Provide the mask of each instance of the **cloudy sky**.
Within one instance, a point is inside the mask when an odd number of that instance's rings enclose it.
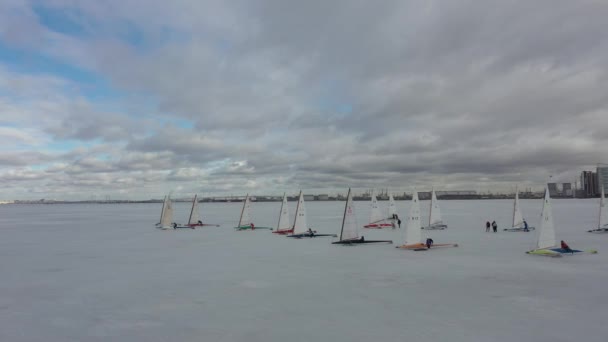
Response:
[[[0,199],[67,198],[159,198],[166,192],[211,195],[253,193],[276,194],[301,188],[332,193],[347,187],[471,189],[541,186],[551,174],[556,181],[572,182],[582,170],[608,160],[608,4],[606,0],[481,0],[477,1],[387,0],[315,0],[299,1],[277,0],[103,0],[0,0]]]

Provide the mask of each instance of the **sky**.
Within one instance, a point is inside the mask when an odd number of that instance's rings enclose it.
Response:
[[[468,1],[398,0],[317,0],[301,1],[279,0],[116,0],[94,1],[64,0],[0,0],[0,199],[24,199],[159,198],[169,192],[186,195],[197,193],[208,196],[304,192],[345,193],[347,188],[477,190],[540,187],[549,180],[573,183],[582,171],[608,160],[608,3],[603,0],[472,0]]]

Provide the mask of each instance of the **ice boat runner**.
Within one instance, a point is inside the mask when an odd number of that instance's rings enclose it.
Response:
[[[397,248],[420,251],[421,250],[426,250],[431,248],[446,247],[457,247],[458,244],[451,243],[437,244],[432,241],[425,243],[422,242],[422,238],[420,218],[420,206],[417,191],[414,190],[412,197],[411,205],[408,213],[406,231],[406,239],[405,243]]]
[[[319,234],[307,226],[306,211],[303,194],[300,190],[299,198],[297,206],[291,235],[287,235],[287,237],[299,238],[308,237],[320,237],[331,236],[335,237],[335,234]]]
[[[272,227],[261,227],[255,226],[252,220],[251,215],[251,202],[248,194],[247,194],[243,203],[243,207],[241,213],[238,225],[235,229],[239,230],[243,230],[268,229],[272,230]]]
[[[293,228],[290,224],[289,211],[288,203],[286,194],[284,193],[281,206],[278,224],[277,225],[277,229],[272,232],[275,234],[279,234],[284,235],[293,233]]]
[[[441,213],[435,191],[432,188],[431,200],[429,214],[429,225],[421,229],[430,230],[440,230],[447,229],[448,225],[443,223]]]
[[[339,237],[339,241],[332,242],[332,244],[345,244],[349,245],[353,244],[372,243],[392,243],[392,240],[365,240],[363,236],[359,237],[356,219],[351,191],[351,189],[349,188],[344,211],[343,221]]]
[[[363,226],[364,228],[375,229],[380,229],[384,228],[393,227],[392,222],[389,222],[387,218],[383,216],[380,210],[375,192],[375,190],[372,190],[371,198],[371,202],[369,223]]]
[[[590,230],[587,232],[598,233],[608,233],[608,212],[606,208],[604,189],[604,188],[603,184],[600,184],[601,189],[601,193],[599,209],[599,216],[598,227],[595,229]]]
[[[157,227],[158,228],[164,230],[173,229],[177,226],[176,224],[172,222],[173,218],[173,211],[171,199],[169,194],[169,196],[165,196],[162,209],[160,223]]]
[[[585,253],[589,253],[596,254],[597,250],[591,250],[585,251],[561,248],[561,246],[557,246],[556,237],[552,214],[552,207],[548,187],[546,187],[541,220],[541,224],[538,237],[536,249],[525,252],[528,254],[555,257],[559,257],[563,255],[567,255]]]
[[[203,223],[200,219],[199,209],[198,202],[198,198],[196,194],[193,200],[190,214],[187,225],[179,225],[175,228],[191,228],[193,229],[197,227],[208,226],[214,226],[219,227],[219,225],[217,224],[211,224]]]
[[[512,228],[505,228],[504,231],[509,231],[514,232],[521,231],[525,232],[536,229],[535,227],[527,226],[526,228],[527,222],[523,218],[519,202],[518,191],[517,186],[516,189],[514,202],[513,209],[513,213]]]

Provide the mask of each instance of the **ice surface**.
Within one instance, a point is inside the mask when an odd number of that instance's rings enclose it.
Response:
[[[241,203],[200,204],[202,220],[223,226],[163,231],[154,228],[162,204],[1,205],[0,213],[0,341],[248,341],[552,341],[607,341],[608,333],[608,236],[585,233],[597,225],[598,200],[553,200],[557,238],[566,240],[573,249],[598,249],[600,254],[548,259],[524,254],[535,245],[536,233],[505,233],[501,229],[510,226],[512,201],[490,200],[482,201],[441,201],[444,219],[450,228],[444,231],[422,231],[437,242],[458,242],[461,247],[418,252],[395,249],[396,244],[404,242],[403,230],[360,230],[367,239],[394,239],[394,245],[331,246],[331,238],[291,239],[265,231],[234,231],[241,209]],[[308,223],[322,233],[339,233],[345,202],[308,202]],[[258,226],[276,226],[280,203],[252,203],[253,219]],[[521,200],[522,208],[530,225],[540,227],[541,200]],[[186,222],[191,203],[175,203],[175,220]],[[369,216],[369,202],[356,202],[356,211],[360,224]],[[485,233],[485,220],[498,221],[499,233]],[[399,216],[405,218],[409,201],[396,202]],[[428,215],[428,201],[421,201],[423,219]],[[295,202],[289,202],[291,214],[295,212]],[[387,202],[381,201],[381,208],[384,212]]]

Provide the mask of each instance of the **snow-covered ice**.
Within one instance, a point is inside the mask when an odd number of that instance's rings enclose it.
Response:
[[[418,252],[394,249],[403,239],[403,230],[360,230],[368,239],[394,239],[395,245],[331,246],[331,238],[293,240],[264,230],[234,232],[241,208],[241,203],[200,203],[202,221],[222,224],[221,228],[209,227],[163,231],[154,228],[162,204],[0,205],[0,341],[216,341],[451,341],[607,341],[608,332],[608,236],[585,233],[596,225],[598,200],[553,200],[557,238],[566,240],[573,249],[599,249],[599,254],[548,259],[524,254],[535,246],[536,233],[485,233],[485,220],[497,220],[500,230],[510,225],[512,200],[440,201],[448,230],[425,232],[437,242],[458,242],[460,247]],[[319,232],[338,233],[345,202],[307,202],[309,224]],[[276,225],[280,203],[252,203],[253,220],[258,226]],[[542,200],[521,200],[525,219],[538,230]],[[359,225],[364,225],[369,214],[369,202],[356,202]],[[186,221],[190,203],[175,203],[175,220]],[[398,201],[399,216],[405,218],[409,202]],[[428,213],[428,201],[421,201],[424,216]],[[290,213],[295,213],[295,202],[290,202]]]

